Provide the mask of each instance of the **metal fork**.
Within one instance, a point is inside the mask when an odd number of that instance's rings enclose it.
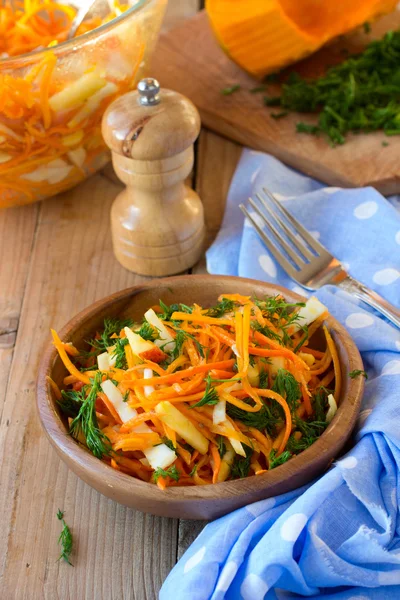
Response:
[[[269,190],[263,187],[263,194],[256,194],[257,202],[253,198],[249,198],[249,203],[268,230],[271,235],[267,235],[255,218],[250,214],[244,205],[240,203],[240,208],[244,214],[248,218],[271,253],[290,277],[303,286],[311,290],[315,290],[326,284],[336,285],[342,288],[378,311],[400,329],[400,311],[379,295],[350,276],[339,261],[300,224],[273,195]]]

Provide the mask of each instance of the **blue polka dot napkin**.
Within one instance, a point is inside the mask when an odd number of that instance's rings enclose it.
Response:
[[[359,420],[355,447],[323,476],[312,484],[275,498],[264,500],[235,511],[207,525],[169,575],[160,593],[160,600],[285,600],[310,596],[333,600],[394,600],[400,596],[400,333],[394,327],[341,290],[329,286],[316,293],[319,298],[351,333],[360,350],[369,376]],[[211,273],[237,275],[275,282],[305,294],[280,268],[248,223],[244,223],[238,205],[264,186],[270,189],[305,226],[335,255],[346,264],[349,273],[380,293],[395,305],[400,305],[400,204],[397,197],[387,201],[372,188],[349,190],[329,188],[284,166],[274,158],[261,153],[245,150],[231,184],[223,226],[208,254],[208,268]]]

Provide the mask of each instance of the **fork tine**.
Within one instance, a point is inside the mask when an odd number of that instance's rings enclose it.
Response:
[[[279,216],[276,211],[273,211],[266,201],[264,197],[261,196],[261,194],[256,193],[256,196],[259,200],[262,205],[275,220],[281,228],[286,234],[289,239],[292,243],[301,253],[306,259],[311,260],[313,259],[315,255],[311,253],[307,246],[299,241],[295,235],[288,227],[285,223]]]
[[[274,196],[268,189],[264,187],[263,190],[273,203],[275,207],[279,209],[286,217],[292,225],[299,235],[301,235],[308,244],[313,250],[319,254],[324,252],[328,252],[325,247],[321,244],[299,223]]]
[[[275,247],[270,241],[267,237],[263,231],[247,210],[243,204],[240,204],[239,207],[243,214],[247,217],[254,227],[262,240],[277,261],[288,274],[288,275],[294,279],[296,279],[297,271],[289,262]]]
[[[261,211],[252,198],[250,196],[249,203],[261,218],[266,226],[267,226],[277,241],[287,254],[299,268],[304,267],[305,261],[300,258],[286,242],[272,223],[267,220],[265,216]]]

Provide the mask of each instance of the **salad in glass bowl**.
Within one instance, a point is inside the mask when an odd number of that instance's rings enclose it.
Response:
[[[15,0],[12,4],[0,6],[0,208],[30,203],[54,195],[75,185],[104,166],[110,158],[101,135],[101,119],[105,109],[114,99],[132,89],[145,72],[159,32],[167,0],[130,0],[125,4],[119,4],[118,0],[96,1],[96,9],[81,25],[72,39],[67,39],[78,5],[64,4],[47,0]]]

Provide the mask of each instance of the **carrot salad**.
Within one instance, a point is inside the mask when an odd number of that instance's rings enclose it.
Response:
[[[162,302],[147,311],[141,323],[125,320],[106,319],[84,352],[65,342],[52,330],[54,344],[68,372],[62,392],[54,381],[49,381],[62,413],[68,418],[71,435],[99,458],[118,470],[164,489],[169,486],[202,485],[266,473],[287,461],[310,446],[323,432],[336,413],[341,385],[340,367],[334,342],[324,322],[328,314],[327,310],[314,296],[305,303],[287,303],[281,295],[259,299],[233,294],[219,296],[217,304],[210,308],[180,304],[166,305]],[[325,338],[325,350],[316,349],[314,340],[320,341]]]
[[[16,0],[14,11],[7,1],[0,6],[0,208],[17,204],[23,204],[58,193],[77,183],[106,164],[108,156],[101,134],[101,118],[105,109],[114,98],[130,90],[138,79],[145,52],[144,28],[129,28],[123,24],[91,41],[59,54],[51,50],[67,38],[76,9],[70,6],[48,0]],[[121,14],[130,6],[117,3],[113,3],[109,14],[104,18],[95,17],[85,21],[76,32],[78,36],[99,26]],[[10,65],[6,59],[10,57],[18,59]],[[47,50],[43,53],[25,54],[39,50]],[[20,54],[26,55],[18,61]]]

